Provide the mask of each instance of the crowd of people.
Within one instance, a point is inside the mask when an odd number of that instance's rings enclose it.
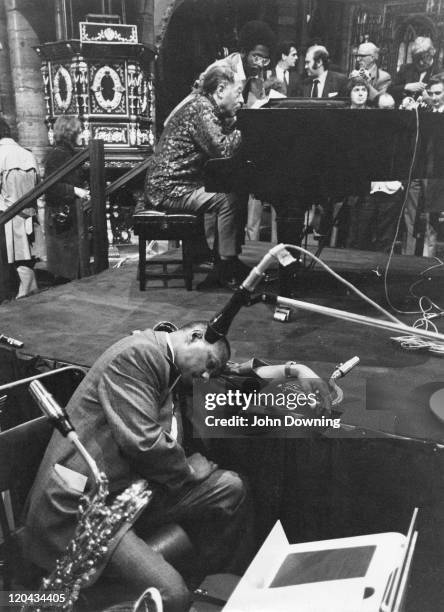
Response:
[[[186,455],[181,432],[173,427],[175,414],[174,393],[177,384],[188,386],[195,380],[218,376],[230,358],[230,346],[224,337],[211,345],[205,338],[206,324],[198,320],[172,332],[147,330],[118,341],[97,360],[73,395],[66,408],[85,446],[108,477],[112,497],[139,476],[148,479],[154,495],[149,506],[110,547],[96,577],[105,593],[122,584],[128,598],[135,599],[150,585],[159,588],[166,612],[185,612],[190,609],[192,583],[207,573],[227,570],[227,561],[246,539],[245,514],[248,497],[245,483],[237,473],[223,470],[197,452]],[[276,90],[281,95],[334,98],[349,97],[351,109],[358,110],[373,106],[386,110],[403,104],[404,94],[440,113],[444,106],[444,75],[432,77],[434,49],[429,38],[415,41],[412,64],[403,67],[394,79],[378,67],[378,48],[368,41],[358,47],[358,67],[349,77],[331,69],[327,48],[318,44],[309,47],[305,56],[306,80],[296,71],[297,47],[293,42],[281,44],[275,67],[269,71],[275,36],[266,24],[251,22],[240,32],[240,51],[214,63],[199,78],[195,90],[171,112],[151,160],[146,179],[147,205],[164,210],[185,210],[207,215],[206,235],[214,250],[217,283],[232,290],[245,278],[246,270],[238,256],[241,251],[239,198],[236,194],[207,193],[204,188],[203,167],[208,158],[230,156],[240,147],[241,135],[236,126],[236,114],[243,104],[253,106]],[[24,548],[27,559],[42,576],[51,570],[75,531],[77,506],[83,493],[92,491],[93,484],[69,442],[55,431],[44,456],[27,503]],[[74,279],[78,273],[76,224],[73,219],[78,201],[87,201],[88,194],[78,173],[72,173],[48,191],[45,223],[48,251],[48,266],[55,276]],[[403,188],[399,181],[378,181],[376,176],[365,198],[356,204],[361,229],[356,238],[360,248],[387,248],[393,238],[393,225],[400,210]],[[9,134],[0,121],[0,155],[3,210],[37,182],[37,170],[34,157],[11,140]],[[200,560],[196,577],[185,576],[148,544],[147,532],[172,521],[180,523],[192,539]],[[81,125],[76,118],[60,117],[54,125],[55,143],[46,160],[46,173],[52,173],[73,156]],[[8,258],[15,265],[22,283],[27,283],[23,270],[31,260],[26,222],[34,215],[32,210],[9,226]],[[327,406],[329,389],[306,367],[303,374]]]
[[[153,165],[146,178],[146,194],[148,205],[169,209],[176,208],[215,214],[219,237],[219,249],[216,260],[218,284],[232,288],[241,281],[245,272],[238,259],[245,227],[245,239],[259,240],[263,203],[252,193],[248,199],[248,214],[242,213],[246,203],[238,195],[206,194],[202,199],[204,162],[209,158],[233,155],[240,144],[240,134],[236,131],[235,112],[242,104],[248,108],[257,108],[273,97],[290,97],[348,99],[350,110],[377,109],[385,110],[416,107],[433,112],[441,112],[444,108],[444,74],[434,62],[436,51],[430,38],[418,36],[411,48],[412,62],[402,66],[394,78],[379,66],[379,48],[370,41],[363,42],[357,49],[355,69],[348,75],[332,69],[328,49],[317,43],[308,47],[305,54],[303,75],[297,69],[298,51],[296,43],[287,40],[276,46],[274,35],[267,24],[257,21],[246,23],[239,35],[239,51],[213,63],[202,73],[193,92],[171,113],[153,158]],[[415,247],[418,230],[419,193],[434,194],[435,205],[439,185],[435,182],[413,181],[406,194],[405,186],[398,180],[380,181],[375,176],[366,194],[350,195],[345,201],[349,211],[349,226],[344,245],[352,248],[390,251],[393,245],[400,215],[404,216],[404,254],[420,254]],[[214,110],[209,116],[200,115],[198,124],[193,120],[188,128],[184,119],[192,105],[204,105]],[[229,233],[237,242],[227,251],[222,233],[227,214],[236,230]],[[229,108],[222,98],[233,90],[237,93],[236,103]],[[210,244],[214,244],[214,214],[207,226],[207,237]],[[321,233],[331,231],[320,220]],[[199,138],[194,132],[199,124]],[[302,210],[301,225],[305,222]]]
[[[206,193],[204,186],[203,168],[208,158],[232,156],[241,144],[241,134],[236,128],[236,113],[243,106],[255,109],[274,97],[348,99],[351,110],[414,108],[436,112],[444,112],[444,75],[435,61],[436,50],[430,38],[418,36],[411,48],[411,62],[401,66],[395,77],[379,66],[379,48],[368,40],[357,48],[355,69],[348,75],[333,70],[328,49],[317,41],[305,50],[303,74],[297,66],[299,51],[295,41],[283,41],[278,44],[270,27],[265,22],[254,21],[246,23],[239,34],[239,50],[211,64],[199,77],[192,92],[171,112],[154,152],[145,185],[146,206],[166,210],[187,210],[204,215],[207,241],[213,255],[216,284],[233,289],[245,277],[246,270],[239,257],[244,240],[259,240],[264,203],[253,194]],[[421,254],[417,241],[419,212],[424,206],[429,226],[427,235],[437,232],[442,195],[439,181],[413,180],[407,191],[400,181],[380,181],[375,177],[366,194],[349,194],[345,201],[348,212],[346,236],[341,245],[353,248],[389,251],[393,245],[399,217],[403,216],[403,253]],[[48,270],[59,283],[79,277],[79,259],[76,214],[77,202],[87,202],[89,193],[79,172],[75,171],[51,188],[46,195],[45,230]],[[29,246],[35,210],[24,212],[7,225],[8,258],[19,278],[18,298],[37,289]],[[37,163],[16,142],[13,154],[22,154],[18,169],[9,170],[6,163],[1,171],[10,178],[2,181],[2,207],[3,211],[38,180]],[[46,160],[46,174],[52,173],[73,155],[82,128],[77,118],[61,116],[54,125],[55,142]],[[0,134],[0,153],[7,152],[10,159],[11,141],[6,123]],[[323,203],[320,203],[321,222],[315,229],[321,236],[332,230],[330,224],[322,220]],[[317,203],[306,202],[300,205],[300,227],[309,224],[305,209]]]

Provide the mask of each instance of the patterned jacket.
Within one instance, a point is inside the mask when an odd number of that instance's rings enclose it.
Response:
[[[167,121],[165,128],[153,155],[146,177],[145,186],[145,193],[148,204],[154,207],[161,207],[163,200],[180,198],[204,185],[203,171],[206,161],[211,158],[231,156],[241,143],[241,133],[232,127],[227,119],[223,117],[214,101],[203,94],[192,94],[174,110]]]

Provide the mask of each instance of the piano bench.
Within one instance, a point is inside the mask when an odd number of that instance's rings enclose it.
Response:
[[[145,291],[147,278],[163,280],[164,286],[168,286],[168,280],[174,278],[184,278],[187,291],[192,291],[193,271],[193,263],[195,259],[195,247],[204,232],[203,215],[198,215],[182,211],[161,211],[144,209],[135,212],[133,219],[134,233],[138,235],[139,255],[139,286],[141,291]],[[182,259],[156,257],[152,260],[146,260],[146,248],[147,242],[153,240],[171,240],[182,241]],[[182,264],[182,272],[168,272],[168,264]],[[162,264],[163,272],[148,272],[148,267]]]

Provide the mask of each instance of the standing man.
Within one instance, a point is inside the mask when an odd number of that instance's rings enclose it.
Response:
[[[427,37],[419,36],[413,42],[411,50],[412,56],[412,62],[401,66],[394,80],[393,84],[388,91],[394,98],[398,107],[404,98],[416,99],[423,95],[431,78],[436,71],[434,64],[434,58],[436,54],[436,50],[431,39]],[[410,187],[408,191],[404,211],[404,217],[406,236],[404,254],[421,254],[418,250],[417,238],[418,234],[417,214],[419,205],[424,189],[423,181],[416,179],[411,181]]]
[[[324,98],[347,97],[347,77],[340,73],[329,70],[330,57],[326,47],[319,45],[314,45],[308,48],[305,59],[305,69],[309,78],[303,83],[303,93],[304,97],[319,98]]]
[[[391,83],[391,77],[389,73],[379,68],[377,64],[379,57],[379,49],[373,42],[366,42],[359,45],[357,55],[357,68],[350,74],[350,78],[359,76],[365,80],[369,86],[369,101],[376,100],[379,95],[386,92]]]
[[[284,41],[278,45],[276,56],[279,58],[275,67],[271,72],[271,76],[276,78],[282,85],[282,93],[289,97],[297,97],[302,95],[302,90],[301,79],[296,69],[296,65],[298,58],[298,56],[295,42]]]
[[[32,153],[22,147],[11,138],[10,128],[6,122],[0,117],[0,211],[4,212],[12,205],[36,185],[38,176],[37,163]],[[29,238],[33,231],[33,217],[36,213],[35,208],[26,208],[5,225],[8,263],[13,265],[19,277],[19,288],[16,298],[23,297],[38,289],[33,269]]]
[[[234,154],[241,142],[241,134],[235,127],[235,116],[243,102],[243,83],[236,79],[236,75],[230,67],[222,63],[212,66],[202,75],[198,91],[185,99],[171,114],[167,121],[161,137],[156,147],[146,176],[145,187],[146,200],[150,207],[168,211],[187,211],[204,215],[207,239],[213,238],[213,223],[206,213],[215,213],[217,220],[218,253],[217,278],[220,286],[233,289],[246,277],[247,269],[237,257],[241,250],[236,240],[237,222],[237,196],[233,194],[205,192],[204,183],[204,166],[208,159],[219,157],[227,157]]]
[[[436,70],[434,64],[434,58],[436,54],[436,50],[431,39],[428,37],[419,36],[414,41],[411,48],[412,62],[401,66],[397,74],[393,84],[389,89],[389,93],[393,96],[397,105],[401,103],[404,97],[412,97],[415,99],[422,95]]]
[[[227,65],[234,71],[237,80],[243,81],[243,94],[247,108],[265,97],[266,92],[265,87],[266,69],[270,64],[270,58],[275,46],[275,35],[267,23],[257,20],[253,20],[245,24],[239,32],[239,43],[240,51],[233,53],[211,65],[210,68],[215,65]]]

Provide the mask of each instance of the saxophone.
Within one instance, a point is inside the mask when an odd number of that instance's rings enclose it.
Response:
[[[96,487],[92,493],[81,498],[78,511],[78,522],[73,536],[61,558],[57,560],[55,568],[49,576],[43,579],[39,591],[44,602],[44,594],[50,592],[64,593],[64,602],[57,605],[57,609],[67,612],[71,612],[81,590],[90,584],[97,572],[104,564],[111,540],[119,535],[127,523],[133,523],[146,506],[152,495],[145,480],[137,480],[124,491],[109,506],[105,503],[109,493],[108,480],[105,474],[99,470],[94,460],[80,441],[67,415],[39,381],[33,381],[30,386],[30,391],[42,410],[50,419],[64,436],[70,439],[88,465],[94,477]],[[54,604],[48,605],[25,605],[22,610],[38,612],[54,608]],[[160,611],[156,589],[148,589],[146,597],[150,596],[156,603],[156,609]],[[141,604],[141,597],[134,606],[134,611]]]

